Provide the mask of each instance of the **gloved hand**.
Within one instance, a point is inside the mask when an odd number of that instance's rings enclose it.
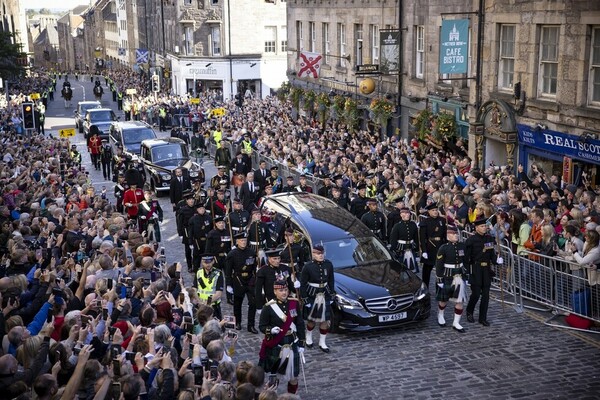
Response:
[[[501,256],[498,256],[496,262],[498,265],[502,265],[504,260],[503,259]]]
[[[281,332],[281,328],[279,327],[272,327],[270,331],[272,335],[277,335]]]
[[[301,354],[304,353],[305,349],[304,347],[298,347],[298,351],[300,355]]]
[[[233,294],[233,288],[231,286],[227,286],[226,290],[227,292],[228,293]]]
[[[422,255],[421,255],[424,260],[427,260],[428,258],[428,254],[425,252],[423,252]]]
[[[294,287],[295,289],[299,289],[301,286],[300,282],[297,280],[295,281],[294,282]]]

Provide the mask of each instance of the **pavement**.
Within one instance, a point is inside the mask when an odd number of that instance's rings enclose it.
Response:
[[[325,354],[316,348],[306,350],[305,383],[301,374],[299,394],[302,399],[329,400],[466,399],[600,399],[600,335],[551,327],[544,324],[550,313],[530,310],[518,313],[508,304],[503,305],[498,301],[491,301],[489,315],[490,327],[468,323],[464,317],[461,322],[467,331],[464,335],[453,331],[450,327],[440,328],[437,324],[437,304],[432,301],[432,316],[429,320],[399,328],[363,333],[329,334],[327,340],[331,353]],[[59,128],[74,127],[73,111],[79,101],[93,99],[91,90],[93,86],[88,77],[77,82],[70,76],[74,90],[73,107],[66,110],[59,93],[47,107],[46,132],[56,135]],[[185,261],[182,242],[176,232],[174,215],[168,197],[160,197],[159,201],[165,213],[162,229],[167,262]],[[233,361],[247,360],[258,362],[258,353],[262,336],[246,332],[246,308]],[[71,138],[83,155],[83,163],[90,172],[90,177],[96,189],[106,186],[112,197],[114,183],[104,181],[102,174],[91,167],[82,133]],[[123,113],[118,111],[106,86],[102,104],[110,107],[124,120]],[[204,165],[207,180],[217,173],[209,159]],[[452,305],[446,308],[446,318],[449,326],[452,319]],[[223,303],[223,315],[232,315],[232,307]],[[191,284],[192,277],[184,271],[184,279],[187,285]],[[279,393],[285,392],[285,383],[281,383]],[[159,132],[159,137],[169,136],[169,132]],[[60,92],[62,80],[56,85]],[[319,340],[316,331],[313,339]]]

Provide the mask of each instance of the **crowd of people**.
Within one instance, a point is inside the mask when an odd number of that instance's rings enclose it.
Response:
[[[200,97],[200,104],[192,104],[188,96],[139,96],[130,98],[130,117],[158,125],[189,127],[172,133],[187,136],[192,150],[217,147],[214,161],[220,171],[202,185],[179,170],[173,174],[169,199],[177,218],[177,228],[185,249],[185,260],[167,262],[170,250],[161,243],[159,206],[151,191],[123,175],[117,178],[114,195],[94,187],[67,139],[19,134],[11,117],[29,92],[53,86],[53,79],[40,75],[11,88],[11,103],[2,113],[0,183],[2,194],[0,201],[0,342],[0,382],[5,389],[0,397],[26,399],[34,392],[37,398],[192,399],[295,399],[306,346],[313,347],[313,331],[318,328],[318,349],[330,353],[326,342],[335,295],[332,267],[320,245],[308,247],[291,228],[276,243],[268,233],[269,217],[259,210],[263,196],[288,191],[306,191],[330,198],[363,221],[411,269],[421,272],[426,289],[434,272],[439,324],[445,326],[444,310],[448,301],[455,302],[453,328],[464,333],[460,320],[465,302],[468,322],[474,322],[475,306],[481,300],[478,322],[489,327],[487,315],[491,264],[503,264],[493,244],[506,240],[517,254],[535,258],[535,253],[571,259],[593,272],[599,263],[600,199],[585,178],[580,186],[561,184],[559,176],[549,176],[535,164],[530,171],[505,166],[480,168],[468,157],[465,144],[459,140],[439,149],[417,141],[383,138],[369,130],[352,130],[334,121],[323,126],[303,116],[294,121],[289,105],[275,98],[247,99],[241,108],[232,101],[218,102],[215,92]],[[238,332],[242,329],[242,302],[247,301],[246,327],[249,333],[265,335],[257,360],[234,360]],[[143,92],[144,80],[134,73],[121,71],[107,76],[104,84],[120,91],[133,86]],[[457,231],[470,228],[477,233],[464,243],[459,243]],[[233,305],[233,318],[224,314],[221,304],[226,300]],[[213,117],[210,112],[219,105],[227,109],[225,117]],[[287,393],[278,394],[278,379],[287,382]],[[280,169],[297,171],[300,177],[278,175]],[[185,272],[193,273],[193,286],[184,285]],[[470,281],[472,294],[468,299],[466,281]]]

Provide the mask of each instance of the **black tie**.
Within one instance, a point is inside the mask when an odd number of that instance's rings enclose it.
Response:
[[[254,190],[253,184],[251,181],[250,186],[250,192],[253,192]]]

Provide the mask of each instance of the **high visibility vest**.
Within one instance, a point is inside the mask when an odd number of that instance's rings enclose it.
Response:
[[[167,114],[165,109],[163,108],[162,107],[159,111],[159,117],[164,118],[166,117],[166,113]]]
[[[213,138],[217,146],[217,148],[220,148],[220,143],[222,139],[222,132],[218,130],[215,130],[213,133]]]
[[[247,154],[251,154],[252,152],[252,145],[250,141],[243,141],[242,144],[244,148],[244,153]]]
[[[210,280],[204,276],[204,268],[200,268],[197,273],[197,280],[198,282],[197,293],[200,299],[206,303],[208,300],[208,298],[214,295],[216,291],[216,284],[221,272],[216,270],[216,275]],[[213,303],[216,304],[220,304],[220,299]],[[202,282],[204,286],[204,290],[202,287],[199,282]]]

